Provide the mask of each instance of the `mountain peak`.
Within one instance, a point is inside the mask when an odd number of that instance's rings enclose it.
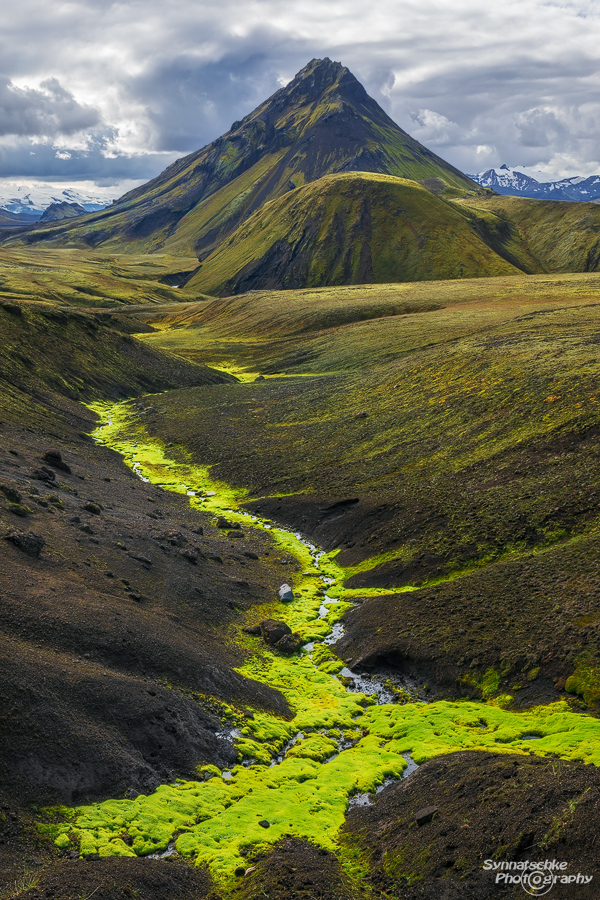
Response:
[[[301,69],[288,84],[281,88],[252,113],[244,118],[244,122],[256,118],[257,114],[262,118],[271,114],[277,114],[282,107],[299,107],[303,105],[323,102],[337,104],[341,102],[370,104],[379,109],[378,105],[369,96],[363,87],[349,69],[338,62],[326,57],[322,59],[314,58]]]
[[[310,60],[292,80],[242,119],[233,123],[229,131],[198,151],[173,163],[158,177],[129,193],[82,228],[82,238],[89,246],[115,245],[196,255],[201,263],[237,228],[268,201],[283,197],[287,192],[328,175],[350,172],[380,173],[435,184],[437,190],[478,191],[475,185],[462,173],[431,152],[403,131],[367,92],[351,72],[339,62],[327,58]],[[58,240],[76,238],[75,229],[65,227]],[[37,231],[34,240],[43,239]]]
[[[349,80],[359,84],[348,68],[337,62],[326,57],[322,59],[314,58],[300,70],[286,87],[293,88],[301,85],[306,87],[308,85],[320,94],[341,81]]]

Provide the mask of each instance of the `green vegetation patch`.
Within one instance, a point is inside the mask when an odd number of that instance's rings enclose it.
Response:
[[[480,697],[485,700],[493,696],[499,689],[501,681],[501,675],[492,668],[490,668],[483,672],[476,670],[466,673],[461,679],[463,684],[472,686]]]
[[[233,733],[243,763],[221,773],[215,766],[200,766],[198,780],[162,785],[151,796],[139,795],[135,800],[112,800],[68,811],[69,822],[52,828],[56,846],[66,847],[74,838],[80,842],[82,856],[142,856],[166,850],[172,842],[180,854],[208,866],[219,881],[228,882],[235,868],[246,864],[246,853],[260,853],[287,835],[308,840],[330,851],[338,851],[338,835],[353,792],[373,792],[387,778],[401,778],[409,753],[417,765],[440,755],[464,750],[545,755],[600,765],[600,720],[572,711],[564,701],[518,713],[497,705],[471,702],[414,703],[376,705],[373,697],[350,691],[326,667],[340,662],[326,644],[317,642],[300,656],[287,657],[263,648],[238,670],[245,675],[281,690],[294,714],[291,721],[260,711]],[[167,457],[158,443],[145,443],[142,425],[131,425],[124,405],[103,409],[107,422],[99,431],[104,440],[127,454],[129,462],[171,489],[190,494],[190,483],[195,485],[189,502],[198,503],[196,478],[206,487],[210,482],[205,469],[189,466],[182,481],[183,465]],[[312,631],[322,597],[307,575],[302,583],[304,595],[282,608],[282,615],[298,630]],[[269,528],[276,538],[285,534],[285,545],[288,550],[296,541],[304,563],[308,548],[296,536],[253,518],[254,527]],[[498,687],[499,675],[493,669],[472,677],[483,695],[490,696]],[[247,525],[248,513],[235,513],[235,501],[241,494],[223,486],[223,495],[234,508],[228,515],[239,514]],[[208,499],[215,509],[224,509],[225,500]],[[402,869],[401,859],[389,860],[394,871]]]
[[[576,662],[575,671],[567,680],[565,686],[566,691],[580,695],[589,707],[600,701],[600,667],[596,661],[588,654],[583,654]]]
[[[69,833],[80,839],[82,855],[145,855],[166,850],[173,840],[179,853],[194,858],[198,865],[208,865],[219,880],[228,879],[234,868],[245,863],[240,851],[256,852],[288,835],[308,839],[329,850],[337,850],[337,835],[343,823],[349,797],[352,793],[372,791],[388,777],[400,777],[407,764],[403,754],[410,753],[418,764],[439,755],[464,750],[486,750],[491,752],[548,754],[600,764],[600,721],[571,712],[564,702],[518,714],[478,703],[434,703],[361,707],[362,695],[345,693],[331,678],[316,671],[306,658],[296,661],[278,659],[274,671],[262,672],[284,692],[290,703],[301,703],[291,724],[262,714],[245,729],[258,742],[275,748],[295,730],[345,724],[361,737],[355,745],[338,753],[336,742],[325,734],[313,732],[295,742],[279,765],[240,765],[207,781],[192,781],[160,786],[154,794],[131,800],[114,800],[77,809],[74,824],[65,825],[55,840],[63,842]]]
[[[462,209],[437,197],[415,181],[382,174],[352,172],[325,176],[266,203],[242,224],[206,258],[187,286],[211,294],[242,293],[250,289],[324,286],[368,282],[420,281],[433,279],[509,275],[517,274],[519,269],[494,252],[479,236]]]

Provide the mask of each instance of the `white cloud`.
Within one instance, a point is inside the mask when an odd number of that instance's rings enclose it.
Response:
[[[15,167],[27,165],[33,139],[48,149],[34,148],[39,165],[48,160],[79,177],[97,164],[99,177],[113,171],[115,177],[150,177],[177,156],[196,149],[218,135],[293,76],[310,58],[327,56],[345,63],[401,126],[466,172],[502,162],[534,166],[570,166],[569,175],[600,171],[600,23],[597,0],[506,0],[502,3],[477,0],[385,0],[366,7],[361,0],[300,1],[258,0],[245,5],[236,0],[86,0],[52,3],[40,0],[22,0],[0,8],[0,56],[4,75],[0,87],[0,174],[18,174]]]

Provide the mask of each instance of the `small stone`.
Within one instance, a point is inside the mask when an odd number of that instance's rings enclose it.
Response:
[[[369,413],[365,410],[362,411],[354,415],[354,419],[363,419],[369,417]]]
[[[31,532],[20,532],[12,529],[4,538],[9,541],[28,555],[35,557],[39,557],[41,551],[45,545],[45,541],[42,537]]]
[[[267,820],[263,819],[258,822],[259,825],[264,828],[270,828],[270,824]]]
[[[87,511],[93,514],[100,515],[102,507],[98,504],[90,501],[85,504],[83,508]]]
[[[54,482],[56,478],[55,472],[42,465],[39,469],[34,471],[34,477],[41,481],[50,482]]]
[[[289,602],[293,600],[294,596],[292,589],[290,585],[285,583],[278,589],[278,596],[282,602]]]
[[[296,633],[292,633],[290,634],[286,634],[279,640],[274,645],[276,649],[288,654],[293,654],[299,650],[303,643],[302,637]]]
[[[8,500],[13,503],[18,504],[22,503],[22,496],[19,491],[7,485],[0,485],[0,489]]]
[[[44,454],[44,461],[53,467],[65,472],[71,475],[71,470],[67,463],[65,463],[62,459],[61,453],[55,449],[47,449]]]
[[[244,633],[255,636],[260,636],[262,632],[261,633],[261,628],[260,623],[259,625],[244,627],[242,630]]]
[[[251,551],[244,551],[244,556],[250,559],[257,560],[259,559],[259,556],[255,553]]]
[[[420,827],[429,822],[433,819],[434,815],[438,812],[438,807],[433,805],[422,809],[418,811],[415,815],[415,820],[416,824]]]
[[[219,516],[216,522],[216,526],[221,529],[240,529],[241,527],[239,523],[234,523],[229,520],[223,516]]]
[[[8,507],[8,511],[17,516],[22,517],[26,517],[31,514],[31,509],[27,506],[23,504],[19,503],[10,503]]]
[[[181,556],[189,562],[194,565],[196,565],[198,561],[198,554],[192,550],[186,549],[181,549],[179,552],[180,556]]]
[[[256,381],[254,382],[264,381],[266,380],[264,375],[258,375],[254,380]]]
[[[130,556],[131,558],[149,566],[152,565],[151,559],[143,555],[131,553]]]
[[[221,563],[223,562],[222,557],[218,554],[214,552],[208,552],[206,555],[208,559],[210,559]]]

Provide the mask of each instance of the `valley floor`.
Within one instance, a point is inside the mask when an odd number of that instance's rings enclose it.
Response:
[[[251,851],[248,874],[225,889],[181,859],[74,859],[76,843],[57,839],[66,811],[41,806],[150,795],[158,784],[194,778],[197,766],[236,766],[232,745],[214,738],[231,710],[249,722],[248,742],[259,723],[278,722],[285,732],[299,713],[283,682],[262,677],[255,661],[266,655],[241,628],[282,614],[276,591],[284,579],[300,589],[307,561],[291,547],[284,553],[267,531],[244,528],[242,538],[220,529],[210,502],[193,510],[183,495],[137,480],[114,452],[85,438],[96,423],[68,386],[48,382],[22,343],[6,381],[1,456],[4,605],[2,617],[4,726],[2,736],[4,897],[132,896],[353,898],[492,897],[499,891],[483,860],[565,859],[569,872],[599,877],[596,860],[598,777],[594,760],[600,744],[594,737],[600,696],[597,402],[599,293],[594,276],[581,275],[259,293],[192,304],[129,308],[121,326],[119,307],[82,313],[0,310],[0,325],[15,338],[23,315],[46,343],[57,314],[79,335],[78,366],[91,365],[101,346],[104,371],[81,400],[114,400],[119,377],[109,348],[124,347],[120,395],[151,393],[130,407],[138,424],[177,466],[207,466],[214,481],[230,485],[240,514],[279,522],[323,546],[344,598],[357,604],[343,619],[345,634],[322,663],[375,673],[383,666],[414,679],[431,708],[455,703],[481,735],[496,718],[540,715],[540,704],[554,704],[590,732],[580,736],[571,728],[573,752],[537,741],[532,755],[515,745],[423,753],[419,770],[351,810],[332,846],[293,831]],[[596,897],[592,885],[554,885],[553,897]],[[377,745],[376,719],[358,736],[358,746]],[[438,808],[432,820],[417,824],[415,814],[430,805]],[[47,449],[57,449],[71,471],[53,465]],[[523,896],[517,884],[504,888],[504,896]],[[397,717],[417,706],[390,705]],[[128,337],[138,321],[143,342]],[[321,766],[319,751],[302,764]],[[153,384],[138,381],[151,368]],[[410,751],[427,744],[423,733]]]

